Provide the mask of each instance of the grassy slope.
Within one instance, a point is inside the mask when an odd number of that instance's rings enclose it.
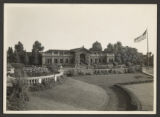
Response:
[[[117,110],[117,111],[121,110],[125,110],[126,106],[126,100],[127,100],[125,96],[121,93],[112,87],[114,84],[119,83],[137,82],[139,81],[150,80],[150,76],[149,78],[147,75],[139,73],[135,73],[137,74],[120,74],[104,75],[97,75],[91,76],[75,77],[73,78],[79,80],[89,83],[94,84],[101,87],[105,90],[106,90],[106,91],[109,96],[109,102],[107,106],[106,105],[105,110],[112,111]],[[153,85],[152,82],[151,84]]]
[[[61,85],[58,85],[52,89],[47,90],[38,92],[35,92],[30,94],[31,98],[30,102],[27,105],[27,111],[28,109],[35,110],[100,110],[104,108],[104,104],[105,106],[108,102],[108,97],[103,89],[97,86],[93,85],[83,82],[73,79],[69,78],[65,81],[65,83]]]
[[[124,87],[131,91],[140,101],[141,102],[142,110],[153,110],[153,83],[144,83],[142,84],[138,84],[128,85],[124,85]]]
[[[110,87],[116,83],[120,83],[136,81],[141,81],[149,79],[148,76],[140,73],[138,74],[123,74],[105,75],[85,76],[76,77],[68,78],[64,84],[56,86],[53,89],[44,91],[32,93],[31,96],[31,100],[28,105],[28,109],[35,110],[87,110],[85,109],[92,110],[123,110],[122,106],[125,99],[120,98],[118,98],[120,94],[115,94],[113,90]],[[108,98],[111,97],[109,101],[109,104],[108,102]],[[109,96],[106,95],[105,91],[106,91]],[[100,89],[101,86],[104,90]],[[95,85],[90,85],[93,84]],[[118,107],[119,109],[116,108]]]

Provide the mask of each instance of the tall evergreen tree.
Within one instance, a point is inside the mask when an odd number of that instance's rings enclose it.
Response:
[[[25,65],[28,65],[29,63],[29,58],[27,52],[25,50],[25,54],[24,61]]]
[[[15,55],[15,62],[17,63],[21,63],[21,61],[18,53],[16,49],[14,53]]]
[[[32,55],[31,59],[32,59],[34,65],[40,65],[41,64],[40,59],[41,61],[41,56],[40,52],[44,50],[44,48],[40,42],[39,41],[35,41],[33,45],[32,51]]]
[[[14,58],[14,53],[12,47],[9,47],[7,53],[7,62],[11,63],[15,61]]]
[[[25,55],[23,44],[19,41],[18,44],[15,45],[15,50],[16,54],[14,55],[18,54],[19,58],[21,63],[24,63],[24,59]]]

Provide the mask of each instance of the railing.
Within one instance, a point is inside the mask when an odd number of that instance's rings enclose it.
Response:
[[[153,77],[153,67],[142,67],[142,71],[143,73]]]
[[[25,83],[29,85],[33,84],[42,83],[42,81],[47,81],[54,80],[56,83],[58,79],[62,76],[63,76],[63,71],[59,72],[61,73],[46,76],[32,77],[24,77],[19,80],[21,80]],[[11,77],[9,76],[10,79],[14,81],[15,80],[18,78]]]

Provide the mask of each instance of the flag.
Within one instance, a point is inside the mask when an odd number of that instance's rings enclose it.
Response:
[[[146,39],[147,35],[147,28],[144,33],[138,37],[134,39],[134,42],[139,42],[145,39]]]

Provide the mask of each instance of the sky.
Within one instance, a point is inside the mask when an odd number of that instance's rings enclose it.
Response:
[[[27,51],[31,51],[33,43],[37,40],[45,47],[44,51],[51,49],[69,49],[78,48],[83,46],[88,49],[91,48],[92,44],[96,41],[101,43],[103,49],[107,47],[108,43],[114,44],[118,41],[122,42],[122,45],[127,46],[134,47],[140,52],[147,53],[147,39],[144,40],[138,43],[134,43],[134,39],[139,36],[143,34],[146,29],[148,30],[149,50],[154,53],[156,49],[157,31],[157,6],[149,4],[115,4],[13,4],[9,3],[4,5],[4,39],[8,47],[10,46],[14,48],[14,45],[18,43],[18,41],[22,42],[22,43]]]

